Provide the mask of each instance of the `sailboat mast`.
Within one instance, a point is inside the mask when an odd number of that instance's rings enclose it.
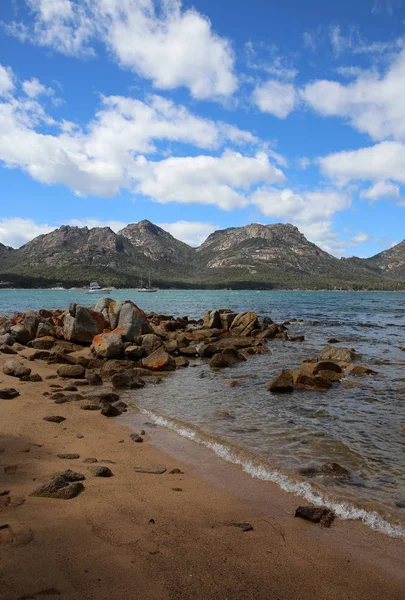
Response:
[[[150,290],[151,285],[150,284],[151,283],[150,278],[150,269],[149,271],[149,286],[148,286]]]

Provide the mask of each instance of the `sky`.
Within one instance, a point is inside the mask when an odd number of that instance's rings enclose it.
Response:
[[[214,230],[256,223],[293,223],[312,241],[336,256],[372,256],[405,238],[405,0],[213,0],[196,0],[192,3],[178,0],[0,0],[0,243],[16,247],[63,224],[92,227],[109,225],[116,232],[129,223],[149,219],[190,245],[197,246]]]

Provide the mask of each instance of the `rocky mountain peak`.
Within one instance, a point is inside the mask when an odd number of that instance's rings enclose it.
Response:
[[[145,256],[153,260],[170,261],[168,262],[187,260],[188,256],[192,250],[188,245],[175,238],[169,233],[146,219],[137,223],[130,224],[120,231],[119,235],[129,240],[134,247],[141,249]]]

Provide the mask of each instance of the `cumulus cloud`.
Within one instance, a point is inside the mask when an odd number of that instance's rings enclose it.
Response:
[[[382,140],[391,136],[394,140],[405,141],[405,103],[403,99],[403,83],[405,79],[405,48],[395,55],[386,72],[381,74],[375,71],[364,71],[353,81],[347,84],[329,80],[319,80],[309,84],[301,92],[302,98],[316,111],[325,116],[339,116],[345,118],[354,128],[363,133],[367,133],[373,140]]]
[[[25,219],[16,217],[0,219],[0,243],[16,248],[20,247],[39,235],[48,233],[56,228],[46,224],[37,224],[31,219]]]
[[[405,183],[405,144],[393,141],[385,141],[378,144],[357,150],[351,151],[343,151],[326,156],[319,159],[319,163],[322,173],[341,185],[345,185],[351,181],[360,181],[369,180],[377,182],[387,180],[392,180]]]
[[[37,98],[38,96],[45,95],[52,95],[53,93],[52,88],[48,88],[41,83],[37,78],[31,78],[33,79],[23,81],[22,86],[23,90],[27,96],[33,99]]]
[[[97,195],[107,197],[117,195],[122,187],[134,191],[139,186],[140,191],[152,197],[153,177],[148,189],[144,178],[149,162],[144,156],[158,151],[157,144],[166,144],[166,148],[159,147],[159,152],[170,152],[170,143],[176,142],[211,150],[217,150],[229,144],[233,146],[255,146],[263,144],[249,132],[228,124],[198,117],[184,107],[156,95],[151,96],[144,101],[120,96],[102,97],[100,109],[86,127],[81,128],[70,122],[56,123],[44,110],[39,101],[28,97],[8,94],[4,101],[0,103],[0,159],[8,168],[21,168],[39,182],[47,184],[62,183],[79,195]],[[264,179],[255,182],[267,181],[270,171],[277,180],[283,175],[262,153],[260,159],[239,155],[240,159],[234,166],[243,173],[247,164],[258,177],[263,174]],[[226,193],[221,187],[217,204],[223,206],[227,203],[224,198],[228,193],[228,203],[239,194],[233,187],[239,186],[239,175],[234,173],[234,183],[228,177]],[[156,162],[149,166],[149,173],[163,177],[165,163]],[[156,186],[160,202],[176,194],[165,194],[160,186]],[[55,127],[55,133],[43,133],[37,130],[44,124]],[[213,160],[213,164],[229,164],[230,158],[227,154],[220,159]],[[189,164],[196,163],[196,158],[181,159]],[[12,70],[4,70],[11,82],[13,76]],[[179,168],[180,183],[184,184],[183,170]],[[210,188],[214,193],[211,203],[215,204],[215,194],[218,188]],[[200,190],[194,201],[203,196]],[[181,163],[172,159],[178,168]],[[181,193],[178,201],[185,201]],[[256,168],[258,164],[262,165],[261,171]],[[37,89],[43,84],[38,81]]]
[[[299,97],[293,85],[289,83],[284,83],[274,80],[270,80],[265,83],[257,86],[254,91],[252,97],[254,102],[259,108],[263,112],[271,114],[281,119],[285,119],[297,106]]]
[[[217,225],[210,223],[194,221],[186,221],[182,220],[171,223],[158,223],[158,226],[167,231],[176,238],[184,242],[193,247],[197,247],[201,245],[211,233],[220,228]]]
[[[362,197],[374,202],[381,199],[399,199],[400,195],[400,190],[399,185],[395,184],[390,181],[377,181],[376,183],[366,190],[363,190],[360,195]]]
[[[136,191],[161,203],[177,202],[186,204],[195,203],[206,205],[215,205],[224,210],[231,210],[247,206],[249,202],[246,193],[253,186],[262,182],[275,183],[284,181],[285,177],[281,171],[269,162],[267,155],[262,152],[257,153],[255,157],[248,157],[233,151],[227,150],[219,157],[202,155],[194,157],[172,157],[157,162],[149,161],[144,157],[137,157],[135,171],[137,180]]]
[[[96,42],[102,41],[120,65],[133,71],[152,81],[155,87],[161,89],[172,89],[182,86],[187,87],[195,98],[212,98],[229,96],[237,89],[237,81],[234,71],[233,52],[229,41],[213,32],[210,20],[193,9],[183,10],[180,0],[166,0],[162,3],[155,0],[64,0],[26,0],[35,22],[32,27],[20,22],[9,23],[6,28],[10,34],[18,36],[21,40],[52,48],[67,55],[82,56],[94,55]]]

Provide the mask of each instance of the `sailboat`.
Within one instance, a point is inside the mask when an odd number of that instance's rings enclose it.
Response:
[[[150,284],[151,283],[150,278],[150,272],[149,270],[148,287],[143,287],[143,283],[142,276],[141,274],[141,284],[140,288],[137,288],[136,291],[139,292],[143,292],[147,293],[156,292],[158,291],[158,288],[152,288]]]

